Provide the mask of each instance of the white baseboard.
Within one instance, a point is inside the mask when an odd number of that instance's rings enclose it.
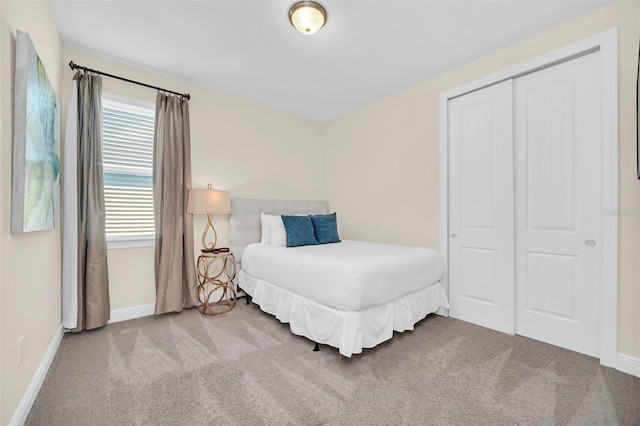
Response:
[[[15,426],[23,425],[25,423],[29,413],[42,385],[51,364],[60,344],[64,333],[64,329],[61,325],[56,332],[41,362],[23,396],[9,424]]]
[[[629,355],[619,353],[617,361],[617,369],[625,373],[636,376],[636,377],[640,377],[640,359]]]
[[[141,305],[128,308],[113,310],[110,313],[110,319],[108,323],[114,323],[127,320],[148,316],[153,315],[155,311],[155,304],[147,304],[145,305]]]

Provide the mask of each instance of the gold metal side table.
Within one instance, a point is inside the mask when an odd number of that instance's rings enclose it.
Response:
[[[236,292],[232,281],[235,277],[236,273],[236,264],[235,259],[232,253],[227,252],[225,253],[202,253],[198,258],[197,264],[198,296],[201,304],[198,309],[202,314],[213,315],[217,315],[225,313],[229,311],[235,306],[236,298]]]

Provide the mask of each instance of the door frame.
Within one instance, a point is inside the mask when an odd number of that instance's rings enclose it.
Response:
[[[440,251],[445,264],[445,272],[442,283],[449,295],[448,278],[449,199],[448,170],[448,104],[449,100],[500,82],[538,71],[595,51],[600,51],[602,79],[602,130],[603,134],[602,169],[603,194],[602,203],[603,224],[602,235],[602,269],[600,315],[600,365],[617,368],[617,234],[618,222],[616,214],[605,216],[605,212],[615,212],[618,207],[618,123],[617,103],[618,93],[617,68],[617,28],[613,28],[530,60],[497,72],[447,91],[440,94],[440,142],[439,146],[440,156]]]

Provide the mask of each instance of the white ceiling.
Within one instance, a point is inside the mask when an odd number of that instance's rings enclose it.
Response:
[[[607,1],[340,1],[321,0],[328,13],[327,25],[318,33],[310,37],[298,33],[288,22],[288,9],[294,1],[79,1],[51,0],[51,6],[65,46],[83,49],[128,63],[156,70],[174,77],[317,122],[326,123],[373,102],[604,5]],[[168,88],[179,91],[180,87]]]

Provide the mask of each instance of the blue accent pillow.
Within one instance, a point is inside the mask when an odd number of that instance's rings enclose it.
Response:
[[[313,223],[310,216],[292,216],[282,215],[282,220],[284,224],[286,232],[287,247],[295,247],[309,245],[316,245],[318,244],[315,237]]]
[[[339,237],[337,223],[337,217],[335,212],[331,214],[323,215],[313,215],[311,218],[313,224],[315,236],[318,244],[337,243],[341,241]]]

